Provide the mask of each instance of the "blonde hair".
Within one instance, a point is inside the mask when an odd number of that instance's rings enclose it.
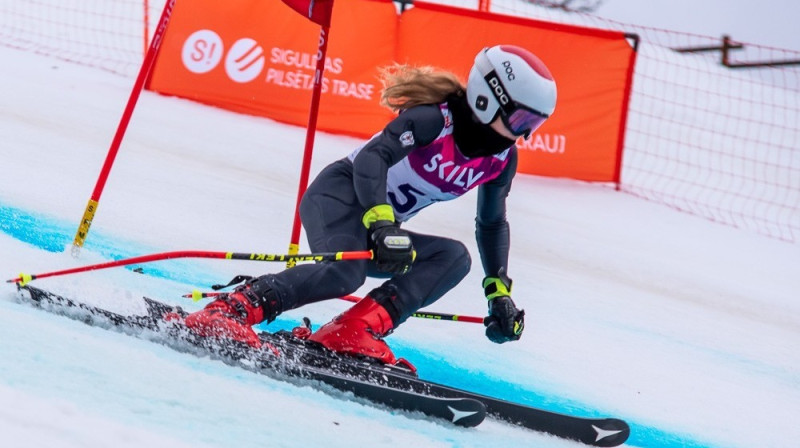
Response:
[[[453,73],[428,66],[412,66],[405,64],[393,64],[379,69],[383,89],[381,93],[380,104],[396,112],[423,104],[437,104],[443,102],[448,95],[465,90],[465,88],[457,76]]]

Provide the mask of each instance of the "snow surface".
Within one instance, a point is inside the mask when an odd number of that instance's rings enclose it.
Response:
[[[512,232],[511,273],[516,301],[527,310],[527,330],[521,342],[499,345],[487,341],[480,325],[411,319],[387,339],[396,352],[416,363],[422,377],[532,405],[577,415],[622,417],[633,426],[628,447],[790,447],[800,441],[800,271],[800,247],[714,224],[598,185],[520,175],[509,197]],[[96,180],[131,88],[132,79],[0,47],[0,248],[0,280],[153,252],[187,249],[284,253],[289,239],[305,130],[146,92],[142,96],[109,179],[81,259],[72,259],[68,247]],[[462,429],[269,378],[37,310],[20,302],[12,284],[0,283],[0,445],[11,447],[155,447],[370,446],[481,447],[512,443],[516,446],[571,447],[582,446],[489,419],[476,429]],[[180,260],[145,265],[145,276],[122,268],[36,281],[38,286],[123,312],[142,312],[142,294],[195,309],[200,307],[179,295],[228,280],[236,273],[256,275],[281,269],[282,265],[220,260]],[[464,198],[427,209],[408,224],[412,230],[456,237],[469,245],[476,266],[467,278],[429,310],[470,315],[485,313],[473,231],[474,193]],[[290,328],[306,315],[318,326],[349,306],[335,299],[289,312],[265,329]],[[319,133],[312,175],[362,142],[356,139]],[[359,293],[378,284],[373,279]]]

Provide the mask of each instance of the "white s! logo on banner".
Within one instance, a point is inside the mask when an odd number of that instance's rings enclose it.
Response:
[[[191,34],[184,44],[182,50],[182,61],[185,67],[190,71],[194,73],[200,74],[208,72],[215,68],[221,60],[224,49],[220,36],[212,30],[200,30]]]

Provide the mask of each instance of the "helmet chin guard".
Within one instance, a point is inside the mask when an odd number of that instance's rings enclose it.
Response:
[[[499,116],[514,136],[529,135],[539,127],[554,111],[556,102],[556,85],[551,74],[543,62],[529,51],[515,45],[498,45],[481,50],[476,57],[467,81],[467,98],[470,107],[481,123],[489,124]]]

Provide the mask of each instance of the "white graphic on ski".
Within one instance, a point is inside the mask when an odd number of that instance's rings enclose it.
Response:
[[[462,419],[473,415],[477,413],[477,411],[461,411],[450,406],[446,407],[451,411],[453,415],[452,422],[454,423]]]
[[[623,430],[605,430],[594,425],[592,425],[592,427],[597,433],[597,437],[595,441],[596,442],[600,441],[600,440],[620,433]]]

